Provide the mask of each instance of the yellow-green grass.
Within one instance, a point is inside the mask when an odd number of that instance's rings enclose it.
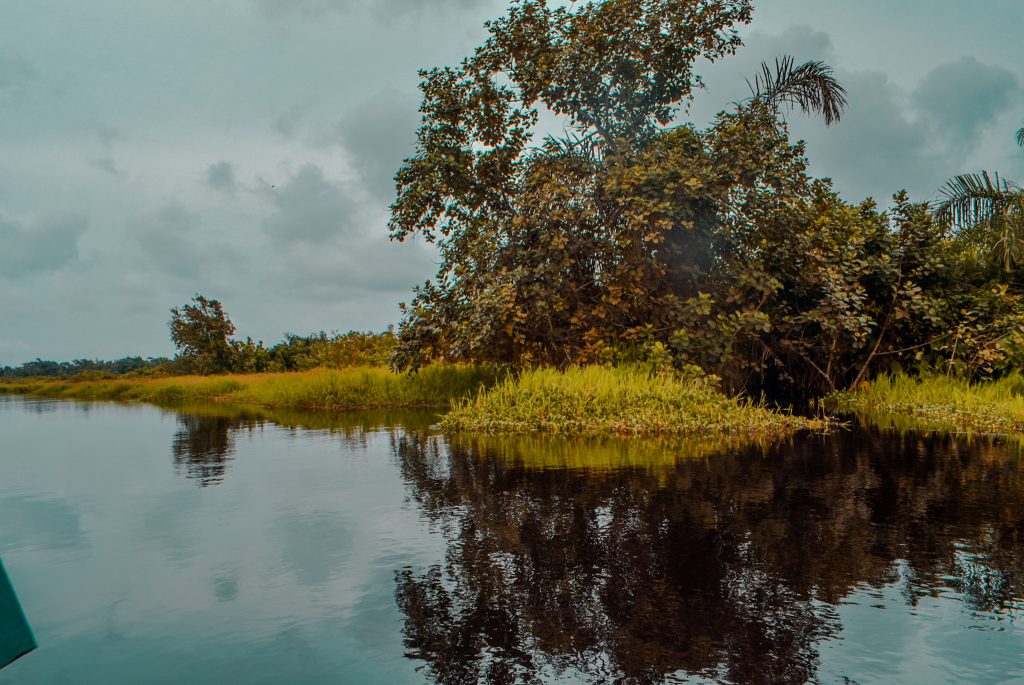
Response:
[[[454,403],[452,411],[442,418],[441,428],[447,432],[506,433],[546,432],[573,435],[626,435],[651,434],[696,435],[753,434],[782,434],[805,428],[823,427],[823,423],[775,411],[748,401],[726,396],[706,380],[654,374],[638,368],[591,366],[564,370],[538,369],[508,378],[468,399]]]
[[[0,383],[0,393],[83,400],[139,401],[162,405],[174,405],[192,402],[218,402],[278,409],[331,410],[352,410],[382,408],[446,407],[455,399],[467,396],[496,381],[502,375],[495,369],[464,365],[429,366],[414,374],[402,374],[375,367],[361,367],[337,370],[317,370],[308,372],[202,377],[196,376],[92,381],[44,380]]]
[[[1001,379],[976,382],[942,376],[916,378],[901,374],[882,376],[854,391],[838,394],[828,398],[827,405],[833,409],[864,414],[909,416],[920,421],[920,428],[955,430],[997,434],[1024,433],[1024,378],[1016,373]]]

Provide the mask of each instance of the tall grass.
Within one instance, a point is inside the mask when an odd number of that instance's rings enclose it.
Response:
[[[1001,379],[972,383],[966,380],[941,376],[917,378],[901,374],[881,376],[856,391],[832,396],[827,402],[829,406],[841,410],[860,412],[890,413],[913,416],[927,421],[930,427],[942,426],[998,433],[1013,432],[1024,432],[1024,377],[1015,373]]]
[[[682,435],[747,433],[784,433],[815,424],[804,419],[772,411],[762,406],[725,396],[705,379],[658,375],[638,368],[589,366],[565,370],[539,369],[508,378],[487,390],[482,390],[474,397],[455,403],[451,412],[442,419],[441,428],[450,432],[514,433],[543,432],[582,435],[616,434],[620,435],[660,433]]]
[[[400,374],[379,367],[365,367],[292,373],[243,375],[212,377],[179,377],[90,381],[33,381],[0,383],[0,393],[33,395],[68,399],[138,401],[167,405],[195,402],[218,402],[253,405],[270,408],[351,410],[377,408],[446,407],[455,399],[468,396],[481,388],[496,383],[502,373],[493,368],[462,365],[429,366],[412,375]]]

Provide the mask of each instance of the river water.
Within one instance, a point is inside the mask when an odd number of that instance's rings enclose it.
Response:
[[[568,441],[536,439],[448,439],[433,432],[429,413],[268,415],[207,406],[166,410],[148,406],[74,403],[0,397],[0,553],[41,647],[0,672],[0,684],[69,683],[806,683],[1024,683],[1024,459],[1019,444],[862,427],[759,445],[705,441]]]

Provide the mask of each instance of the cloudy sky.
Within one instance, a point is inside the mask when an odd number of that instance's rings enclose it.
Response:
[[[421,243],[389,244],[385,228],[393,171],[410,149],[417,120],[416,69],[456,62],[482,40],[482,21],[502,14],[505,0],[0,0],[0,349],[0,366],[40,357],[58,359],[169,355],[168,310],[199,292],[222,300],[242,335],[276,343],[284,333],[382,328],[398,320],[397,303],[434,271],[433,253]],[[984,167],[1024,181],[1024,152],[1013,145],[1013,134],[1024,121],[1024,3],[1019,0],[761,0],[741,54],[704,71],[709,86],[691,110],[699,122],[743,95],[758,62],[784,53],[831,62],[849,91],[851,105],[841,125],[830,129],[792,115],[791,132],[807,140],[813,173],[831,177],[847,199],[886,198],[903,187],[920,199],[932,198],[947,176]]]

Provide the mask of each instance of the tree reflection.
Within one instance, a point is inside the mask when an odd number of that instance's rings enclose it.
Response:
[[[366,448],[369,435],[381,430],[401,425],[415,429],[426,430],[436,419],[436,412],[412,411],[321,412],[285,410],[268,410],[230,405],[198,404],[177,406],[168,412],[175,416],[180,427],[172,440],[172,453],[176,469],[205,487],[223,482],[228,466],[235,454],[235,442],[238,432],[261,429],[269,423],[293,434],[308,431],[324,432],[339,437],[343,445]]]
[[[228,465],[235,452],[235,432],[252,422],[241,418],[195,414],[178,414],[179,429],[172,442],[172,452],[176,468],[184,471],[186,477],[197,481],[201,487],[206,487],[223,481]]]
[[[602,469],[529,468],[530,458],[510,458],[508,444],[501,451],[486,443],[462,444],[413,435],[395,436],[396,453],[413,500],[449,540],[446,564],[423,571],[406,568],[397,573],[396,599],[404,615],[408,655],[425,660],[436,683],[539,682],[561,671],[595,682],[650,683],[695,676],[738,683],[801,683],[815,678],[818,641],[841,630],[833,605],[858,587],[901,582],[907,602],[935,592],[960,592],[978,610],[1019,610],[1024,592],[1024,481],[1020,461],[993,444],[970,445],[949,438],[860,432],[800,439],[791,444],[742,448],[707,458]]]

